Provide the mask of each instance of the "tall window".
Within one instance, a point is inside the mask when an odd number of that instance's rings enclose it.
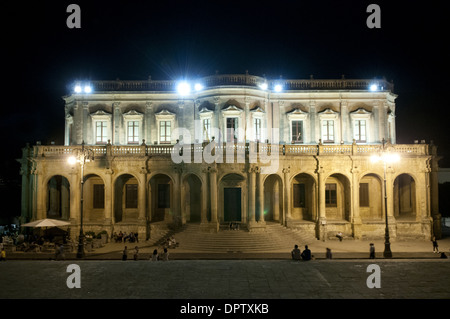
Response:
[[[163,144],[170,144],[171,142],[171,121],[160,121],[160,143]]]
[[[305,184],[294,184],[293,194],[294,202],[294,207],[306,207],[305,202]]]
[[[139,122],[137,121],[128,121],[128,144],[138,144],[139,142]]]
[[[237,118],[227,118],[227,122],[226,120],[227,126],[227,142],[233,142],[237,141]]]
[[[96,144],[106,144],[107,142],[107,125],[106,121],[96,121]]]
[[[337,205],[337,184],[326,184],[325,187],[325,201],[326,207],[336,207]]]
[[[292,121],[292,142],[293,144],[298,143],[303,143],[303,133],[302,135],[303,129],[303,121]]]
[[[126,208],[137,208],[138,206],[138,185],[136,184],[126,184]]]
[[[94,184],[93,187],[93,208],[96,209],[103,209],[104,207],[104,184]]]
[[[366,121],[364,120],[355,120],[354,133],[354,139],[358,142],[362,143],[366,142],[367,137],[366,134]]]
[[[323,120],[322,123],[322,142],[325,143],[334,143],[334,121],[332,120]]]
[[[255,118],[254,121],[255,137],[255,141],[261,141],[261,119],[259,118]]]
[[[205,118],[207,119],[203,119],[202,127],[203,137],[203,141],[207,141],[210,140],[211,126],[211,119],[209,118]]]
[[[363,207],[369,207],[369,183],[360,183],[359,194],[360,206]]]

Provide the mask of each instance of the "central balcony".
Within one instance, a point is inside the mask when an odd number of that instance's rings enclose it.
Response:
[[[357,144],[329,145],[320,144],[310,145],[299,144],[295,145],[287,144],[270,144],[251,142],[249,143],[213,143],[193,144],[183,145],[179,144],[171,145],[147,145],[143,144],[138,146],[118,146],[109,144],[105,145],[85,145],[84,147],[93,151],[95,157],[103,157],[107,156],[118,157],[145,157],[182,155],[188,153],[192,155],[193,160],[197,154],[207,151],[214,155],[219,152],[225,155],[231,151],[236,155],[243,155],[248,156],[262,154],[266,156],[292,157],[301,156],[337,156],[335,155],[369,156],[382,152],[384,147],[380,144],[362,145]],[[80,145],[64,146],[50,145],[36,145],[29,149],[29,157],[34,158],[47,157],[45,158],[68,157],[74,154],[83,147]],[[435,155],[435,149],[434,145],[424,144],[389,144],[387,147],[390,152],[397,153],[403,156]]]

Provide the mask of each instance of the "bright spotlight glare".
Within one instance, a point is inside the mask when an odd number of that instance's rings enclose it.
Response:
[[[262,83],[258,86],[263,90],[267,90],[268,86],[268,85],[265,81],[264,83]]]
[[[203,89],[203,85],[199,83],[196,83],[194,87],[195,91],[201,91]]]
[[[177,89],[178,93],[181,95],[186,95],[190,93],[191,89],[190,85],[186,82],[182,82],[178,84]]]
[[[276,92],[281,92],[282,90],[282,86],[279,84],[275,85],[275,88],[274,88]]]
[[[73,156],[72,156],[68,158],[68,162],[70,165],[74,165],[77,161],[75,157]]]
[[[84,92],[87,93],[91,93],[92,91],[92,90],[91,86],[87,85],[84,87]]]
[[[377,91],[378,90],[378,86],[375,84],[373,84],[370,86],[370,90],[373,91]]]
[[[82,89],[80,85],[76,85],[74,88],[75,93],[81,93]]]

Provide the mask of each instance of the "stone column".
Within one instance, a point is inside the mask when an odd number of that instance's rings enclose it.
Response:
[[[255,182],[256,178],[255,173],[255,169],[250,167],[248,171],[249,177],[248,195],[249,201],[249,224],[251,225],[255,223],[256,223],[255,214],[255,186],[256,186]]]
[[[114,188],[112,184],[112,176],[113,172],[110,168],[106,170],[105,179],[105,183],[104,187],[105,195],[105,205],[104,212],[105,224],[109,227],[111,227],[111,231],[112,231],[113,219],[113,208],[112,204],[113,202],[113,198]]]
[[[394,215],[394,181],[392,178],[392,168],[388,167],[386,169],[386,190],[387,200],[387,212],[388,222],[390,237],[391,239],[396,237],[396,227],[395,225],[396,221]]]
[[[139,180],[138,191],[138,222],[140,223],[144,221],[145,220],[146,202],[146,188],[147,180],[146,175],[147,171],[143,168],[138,176]]]
[[[316,143],[320,137],[317,137],[316,134],[316,119],[317,115],[316,110],[316,104],[314,100],[311,100],[310,103],[309,113],[310,117],[310,139],[311,143]]]
[[[350,143],[352,140],[351,136],[352,136],[351,126],[351,122],[349,117],[348,108],[348,104],[347,100],[341,100],[340,120],[341,124],[341,135],[340,140],[344,142],[345,143]]]
[[[175,168],[176,176],[176,183],[174,184],[174,188],[175,210],[174,214],[175,218],[174,221],[176,225],[177,226],[181,226],[183,222],[182,209],[182,182],[181,184],[182,176],[182,171],[183,173],[182,167],[177,167]]]
[[[92,138],[92,131],[91,129],[92,127],[89,115],[89,104],[87,101],[83,102],[82,103],[83,106],[82,111],[82,142],[84,141],[85,143],[90,144],[92,143],[91,136]]]
[[[152,106],[152,102],[148,101],[145,105],[146,105],[144,121],[144,131],[143,135],[146,141],[147,146],[148,145],[152,145],[153,144],[151,130],[151,122],[154,117],[154,112]]]
[[[284,206],[283,204],[284,212],[284,225],[287,226],[291,219],[290,204],[290,180],[289,182],[290,167],[286,168],[285,167],[282,171],[284,175]]]
[[[118,145],[122,143],[120,134],[121,120],[120,102],[114,102],[113,105],[113,124],[112,133],[113,133],[112,140],[112,144],[114,145]]]
[[[258,171],[258,197],[259,217],[259,223],[265,223],[264,212],[264,192],[263,177],[261,173],[261,169],[259,166]]]
[[[361,239],[361,231],[362,223],[360,215],[359,188],[359,172],[358,168],[354,165],[352,169],[352,197],[351,206],[352,204],[351,211],[352,213],[351,220],[353,231],[353,235],[355,239]]]
[[[323,168],[320,168],[318,174],[318,189],[319,207],[319,211],[317,223],[317,229],[316,233],[318,238],[324,241],[326,240],[326,214],[325,191],[325,187],[326,183]]]
[[[217,169],[215,168],[210,168],[209,170],[210,176],[210,180],[211,212],[211,216],[210,229],[213,230],[218,231],[219,227],[218,218],[217,213],[218,215],[218,204],[217,195],[218,191],[217,186]]]
[[[202,183],[202,190],[201,209],[201,225],[204,225],[208,223],[207,216],[207,200],[208,192],[207,183],[207,172],[208,171],[204,170],[202,172],[202,178],[203,176]]]
[[[37,191],[37,213],[36,215],[37,219],[42,219],[46,217],[46,209],[45,205],[48,189],[48,185],[45,185],[43,181],[43,175],[36,172],[37,180],[37,186],[38,184]]]

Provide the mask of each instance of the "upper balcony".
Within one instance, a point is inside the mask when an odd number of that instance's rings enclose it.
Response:
[[[216,144],[213,150],[207,148],[207,152],[213,153],[220,152],[226,156],[227,152],[231,151],[236,155],[244,155],[244,156],[264,154],[265,156],[278,154],[279,158],[291,156],[334,156],[338,155],[369,156],[382,152],[384,147],[380,144],[364,145],[353,144],[337,145],[324,145],[320,144],[312,145],[286,145],[257,143],[249,142],[251,143],[233,144]],[[179,145],[147,145],[143,144],[138,146],[117,146],[109,144],[98,146],[85,145],[84,148],[91,150],[96,159],[108,156],[117,157],[140,157],[171,156],[176,153],[180,154],[180,149]],[[80,151],[82,147],[81,145],[66,146],[46,145],[37,145],[28,149],[28,158],[55,158],[68,157]],[[396,153],[402,156],[411,156],[436,155],[436,149],[434,145],[424,144],[390,144],[386,146],[389,152]],[[191,154],[192,163],[197,162],[193,159],[203,158],[197,153],[203,153],[206,147],[210,147],[213,145],[208,143],[201,144],[191,144],[183,146],[183,152]]]
[[[251,87],[261,89],[263,83],[267,84],[267,89],[272,90],[277,85],[281,85],[283,91],[311,90],[315,91],[338,90],[357,90],[370,91],[372,90],[393,92],[394,86],[392,82],[389,82],[384,79],[346,79],[343,77],[340,79],[314,79],[311,75],[311,79],[267,79],[262,77],[246,74],[227,74],[223,75],[218,74],[196,79],[195,82],[201,84],[204,89],[225,86],[237,87],[240,86]],[[161,92],[173,92],[177,91],[178,81],[164,80],[152,80],[150,77],[148,80],[128,81],[121,80],[107,81],[88,81],[93,92],[113,92],[117,91],[126,92],[150,92],[154,91]]]

